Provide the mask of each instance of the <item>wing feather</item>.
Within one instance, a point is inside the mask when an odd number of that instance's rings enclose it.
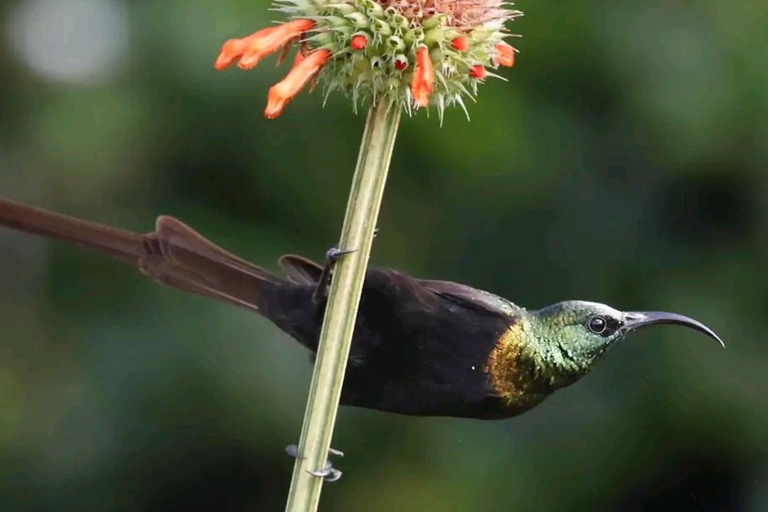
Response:
[[[521,308],[509,301],[492,293],[476,289],[469,286],[449,281],[429,280],[419,280],[420,284],[437,295],[467,307],[507,318],[515,316],[521,309]]]

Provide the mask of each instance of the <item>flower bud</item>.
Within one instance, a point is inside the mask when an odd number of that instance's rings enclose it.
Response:
[[[365,49],[368,44],[368,36],[364,33],[358,33],[352,37],[350,45],[353,50],[358,51]]]
[[[469,42],[466,36],[460,36],[455,38],[451,42],[451,46],[456,50],[460,52],[466,52],[469,48]]]

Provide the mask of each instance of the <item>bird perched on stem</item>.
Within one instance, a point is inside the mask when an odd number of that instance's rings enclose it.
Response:
[[[529,410],[555,391],[584,377],[610,345],[634,330],[655,324],[676,324],[695,329],[722,343],[719,337],[702,323],[678,314],[662,312],[624,312],[600,303],[572,300],[529,311],[490,293],[452,282],[419,279],[395,270],[371,267],[366,275],[342,396],[342,404],[412,415],[466,417],[484,419],[508,418]],[[317,342],[323,320],[331,262],[324,267],[297,255],[285,255],[279,259],[286,276],[278,276],[223,250],[175,218],[159,216],[154,233],[138,234],[53,213],[0,198],[0,225],[90,248],[128,263],[163,284],[230,303],[260,313],[314,353],[317,349]]]

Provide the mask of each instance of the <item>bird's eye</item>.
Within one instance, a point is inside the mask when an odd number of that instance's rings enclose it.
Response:
[[[607,325],[606,319],[601,316],[593,316],[588,320],[587,325],[588,329],[594,333],[599,334],[603,333],[606,329]]]

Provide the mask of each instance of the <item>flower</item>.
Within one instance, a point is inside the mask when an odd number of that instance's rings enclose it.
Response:
[[[254,68],[261,59],[290,44],[292,40],[299,38],[301,34],[314,27],[314,22],[304,19],[299,19],[277,26],[264,29],[242,39],[231,39],[225,43],[215,64],[215,69],[222,70],[231,65],[235,60],[239,60],[238,66],[245,70]]]
[[[514,66],[515,50],[512,46],[503,41],[496,44],[496,54],[495,59],[498,65],[510,67]]]
[[[285,79],[270,89],[265,115],[270,118],[278,117],[287,103],[309,82],[323,81],[327,95],[334,91],[340,91],[351,97],[356,108],[359,101],[389,98],[412,114],[413,109],[435,105],[442,119],[446,106],[459,105],[465,109],[463,97],[476,98],[478,85],[488,76],[497,76],[486,70],[513,66],[516,49],[502,40],[508,36],[504,23],[521,15],[520,11],[510,10],[504,0],[279,0],[276,8],[293,18],[286,23],[263,29],[247,37],[226,41],[214,66],[221,71],[236,62],[241,69],[251,69],[269,54],[281,52],[281,62],[296,41],[300,47],[292,68]]]
[[[480,65],[475,65],[470,71],[470,75],[474,78],[482,80],[482,79],[486,78],[487,74],[487,71],[484,66]]]
[[[286,78],[271,88],[268,95],[268,104],[265,111],[265,116],[270,119],[278,117],[282,112],[285,106],[303,87],[331,57],[330,50],[323,49],[314,52],[305,57],[299,52],[293,67]]]
[[[451,41],[451,46],[457,51],[462,52],[466,52],[469,48],[469,39],[465,36],[458,36]]]
[[[421,46],[417,52],[416,67],[411,82],[411,91],[416,104],[418,106],[426,107],[429,102],[429,96],[434,92],[434,83],[435,75],[432,61],[430,57],[427,46]]]
[[[364,34],[358,34],[353,37],[351,41],[350,46],[352,49],[357,51],[362,50],[367,47],[368,41],[368,36]]]

